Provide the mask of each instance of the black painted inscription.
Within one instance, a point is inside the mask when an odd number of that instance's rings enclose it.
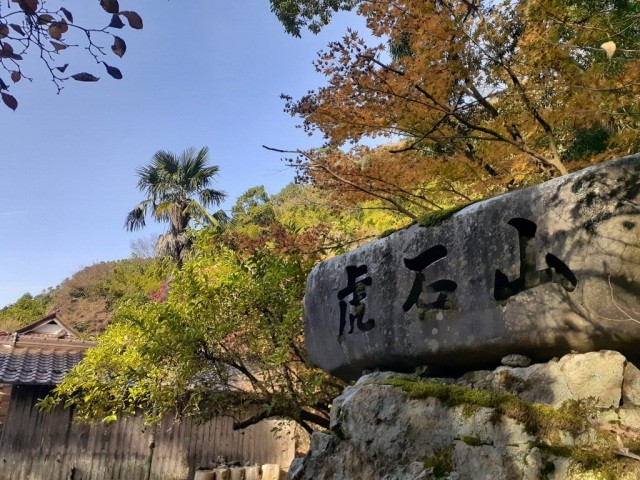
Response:
[[[495,272],[494,283],[494,298],[499,301],[505,300],[524,291],[549,283],[556,283],[560,285],[567,291],[574,291],[577,285],[577,278],[571,270],[562,260],[550,253],[546,254],[545,260],[548,268],[541,270],[536,270],[536,261],[535,238],[537,226],[534,222],[524,218],[513,218],[508,223],[518,231],[520,255],[520,274],[517,279],[510,281],[508,277],[497,268]]]
[[[416,276],[408,297],[403,306],[403,311],[408,312],[414,305],[423,312],[429,310],[438,309],[445,310],[451,308],[448,301],[448,295],[454,292],[457,288],[456,282],[449,280],[438,280],[425,286],[426,278],[423,270],[437,261],[447,256],[447,249],[442,245],[437,245],[426,250],[415,257],[410,259],[404,258],[405,266],[411,270],[416,272]],[[420,298],[423,293],[437,294],[437,298],[433,301],[426,303]]]
[[[375,320],[371,318],[364,322],[364,318],[366,310],[366,304],[362,302],[367,297],[366,288],[372,285],[372,278],[368,276],[359,280],[359,278],[367,274],[368,270],[366,265],[358,266],[346,266],[347,278],[347,286],[338,292],[339,305],[340,309],[340,321],[339,336],[343,336],[346,325],[346,320],[347,312],[350,308],[349,317],[349,331],[346,333],[353,334],[355,325],[361,331],[365,332],[374,328],[375,324]],[[345,301],[350,295],[352,300]]]

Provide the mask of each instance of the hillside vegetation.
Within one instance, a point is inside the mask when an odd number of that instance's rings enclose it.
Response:
[[[168,267],[158,260],[133,258],[118,261],[101,262],[80,270],[59,285],[37,295],[25,294],[13,304],[0,309],[0,330],[13,331],[31,323],[54,311],[58,312],[60,317],[84,335],[92,336],[103,332],[111,319],[120,301],[145,302],[153,292],[160,289],[168,271]]]

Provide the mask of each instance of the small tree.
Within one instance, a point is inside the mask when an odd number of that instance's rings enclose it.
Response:
[[[115,420],[119,415],[143,410],[151,423],[169,412],[201,419],[211,418],[217,415],[230,415],[236,417],[235,428],[243,428],[268,417],[285,417],[297,422],[311,432],[314,425],[329,427],[329,404],[345,384],[308,365],[303,343],[302,312],[301,302],[307,275],[318,256],[284,252],[291,248],[279,248],[301,237],[287,234],[275,227],[259,238],[246,238],[242,235],[199,233],[199,241],[181,270],[176,272],[166,297],[141,305],[131,304],[121,307],[115,320],[98,340],[98,344],[43,403],[50,407],[60,402],[74,406],[78,418]],[[247,405],[254,405],[254,416],[246,417]]]
[[[136,170],[138,177],[138,188],[147,195],[146,199],[139,203],[127,216],[124,227],[131,232],[140,229],[146,225],[145,219],[148,213],[157,221],[169,223],[168,231],[158,239],[158,252],[170,256],[180,268],[184,253],[189,250],[192,240],[187,230],[192,219],[197,219],[205,223],[216,224],[223,218],[221,214],[211,215],[205,207],[220,204],[226,196],[224,192],[209,188],[220,168],[215,165],[207,165],[209,157],[208,148],[204,147],[197,152],[191,147],[178,156],[169,152],[161,150],[154,154],[150,164]]]

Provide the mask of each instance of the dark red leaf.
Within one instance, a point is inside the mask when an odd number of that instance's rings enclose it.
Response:
[[[2,78],[0,78],[0,90],[4,90],[8,89],[8,87],[5,82],[4,82]]]
[[[71,12],[65,8],[61,6],[60,10],[65,16],[68,21],[72,23],[73,23],[73,16]]]
[[[22,10],[27,13],[31,14],[35,13],[38,8],[38,0],[19,0],[19,5]]]
[[[64,73],[68,66],[68,64],[66,64],[64,65],[59,67],[55,67],[57,70],[63,73]]]
[[[82,72],[82,73],[75,74],[70,77],[77,81],[86,82],[95,82],[99,80],[99,78],[91,74],[86,72]]]
[[[16,99],[12,96],[6,93],[2,92],[1,95],[3,101],[6,106],[15,111],[18,105],[18,103]]]
[[[52,22],[53,20],[54,22],[54,18],[52,15],[48,14],[43,14],[38,16],[38,20],[37,20],[39,25],[44,25]]]
[[[120,29],[120,28],[124,27],[124,24],[118,15],[114,14],[109,25],[109,27]]]
[[[109,13],[116,14],[119,12],[119,5],[117,0],[100,0],[100,4],[105,11]]]
[[[126,50],[126,45],[125,41],[121,38],[115,35],[114,39],[114,43],[111,48],[112,48],[112,50],[117,56],[121,57],[125,54]]]
[[[63,19],[55,23],[55,25],[58,26],[63,34],[67,32],[69,28],[67,22]]]
[[[5,24],[0,24],[0,39],[7,37],[9,34],[9,27]]]
[[[25,33],[23,29],[19,25],[15,24],[10,24],[11,28],[19,34],[23,36],[25,35]]]
[[[121,72],[118,68],[114,67],[111,66],[103,62],[109,75],[116,79],[122,79],[123,77],[122,73]]]
[[[139,14],[133,11],[123,11],[119,13],[126,17],[130,26],[135,29],[143,29],[143,21]]]
[[[67,48],[67,46],[61,43],[53,41],[50,41],[56,52],[60,52],[59,51]]]
[[[51,37],[59,41],[62,37],[62,32],[60,28],[57,24],[55,24],[50,26],[48,30]]]
[[[21,80],[21,76],[20,72],[16,71],[12,71],[14,72],[11,72],[11,78],[14,83],[16,83]]]
[[[0,51],[0,58],[11,58],[14,54],[12,45],[8,43],[3,43],[1,48]]]

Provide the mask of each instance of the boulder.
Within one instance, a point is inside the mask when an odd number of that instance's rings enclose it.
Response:
[[[446,382],[406,375],[379,373],[363,376],[334,401],[331,413],[331,433],[313,433],[308,456],[296,460],[289,471],[288,480],[491,480],[498,479],[551,480],[582,480],[599,478],[640,479],[640,463],[633,456],[639,454],[640,424],[640,409],[624,404],[623,379],[635,371],[619,352],[603,351],[584,354],[571,354],[557,360],[524,368],[500,367],[494,370],[474,373]]]
[[[323,369],[344,379],[357,379],[364,370],[384,369],[409,372],[422,365],[469,370],[497,367],[504,356],[515,352],[541,363],[574,351],[618,350],[632,360],[640,360],[640,327],[632,312],[640,312],[640,156],[636,155],[599,165],[531,187],[470,205],[434,227],[415,225],[317,265],[309,276],[305,298],[305,336],[310,359]]]
[[[533,365],[527,368],[513,368],[501,367],[490,373],[483,376],[483,381],[474,383],[476,387],[501,390],[518,395],[526,401],[549,404],[558,407],[568,400],[582,400],[591,399],[597,407],[619,407],[623,391],[623,379],[627,363],[625,357],[618,352],[605,351],[582,354],[569,354],[558,360]],[[473,387],[473,374],[466,374],[457,383]]]

